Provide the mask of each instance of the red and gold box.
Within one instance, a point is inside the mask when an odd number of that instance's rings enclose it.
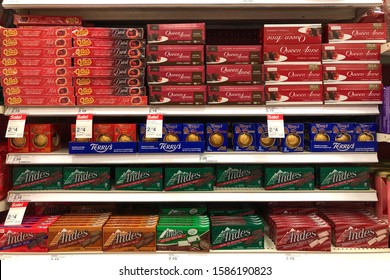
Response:
[[[27,58],[11,57],[7,57],[9,58],[4,58],[0,60],[0,66],[11,67],[9,66],[18,67],[71,67],[72,65],[72,58]]]
[[[263,104],[264,85],[251,85],[247,86],[208,86],[208,105],[248,105],[255,104],[253,105]]]
[[[30,152],[52,152],[57,150],[61,148],[61,144],[60,127],[62,127],[58,124],[30,124]]]
[[[322,44],[322,60],[324,64],[331,63],[338,63],[342,62],[349,63],[359,63],[362,61],[366,61],[379,62],[381,53],[380,48],[380,44],[368,43],[357,43],[353,44],[348,43],[338,44]]]
[[[77,105],[82,106],[147,106],[148,104],[148,100],[147,96],[77,96]]]
[[[369,64],[366,63],[362,64],[331,64],[323,65],[323,75],[324,83],[347,82],[361,82],[382,81],[382,68],[381,64],[377,63]]]
[[[281,104],[323,104],[323,87],[321,83],[316,85],[312,84],[300,84],[298,85],[265,85],[265,100],[267,105],[270,104],[280,103]]]
[[[137,140],[137,125],[135,124],[114,124],[114,141],[119,142],[136,142]]]
[[[326,33],[328,42],[332,43],[345,42],[359,42],[382,43],[386,43],[386,23],[346,23],[338,24],[334,24],[328,24]]]
[[[202,105],[206,104],[206,86],[149,86],[149,101],[151,105],[159,104],[174,105]]]
[[[114,86],[86,86],[82,87],[76,87],[75,89],[76,95],[80,96],[91,95],[95,96],[98,95],[109,95],[126,96],[130,95],[135,96],[145,96],[146,94],[146,88],[144,87],[126,87],[118,86],[120,87]]]
[[[146,49],[147,53],[147,63],[150,65],[204,65],[204,45],[153,45],[149,44]]]
[[[264,45],[263,52],[264,63],[266,64],[286,62],[321,62],[321,44],[297,44],[295,45]]]
[[[73,95],[59,96],[44,96],[24,95],[20,95],[16,96],[10,96],[6,97],[4,101],[5,105],[10,106],[75,106],[75,96]]]
[[[148,66],[148,81],[149,85],[201,85],[205,83],[205,70],[204,66]]]
[[[146,59],[142,58],[131,59],[131,58],[116,58],[111,59],[105,58],[75,58],[74,61],[74,65],[78,67],[78,66],[85,67],[125,67],[138,68],[142,68],[146,67]]]
[[[93,127],[93,141],[96,142],[114,142],[114,124],[94,124]]]
[[[115,39],[83,38],[77,38],[73,40],[75,48],[76,47],[101,47],[106,48],[129,47],[133,49],[145,48],[146,46],[146,41],[144,40],[137,40],[119,39]]]
[[[262,45],[207,45],[206,48],[206,63],[209,64],[259,64],[263,61],[262,49]]]
[[[8,152],[11,153],[26,153],[30,152],[30,131],[29,124],[26,124],[24,130],[23,137],[19,138],[8,138]]]
[[[71,37],[72,32],[73,28],[59,27],[35,27],[33,28],[7,28],[1,29],[0,36],[2,38],[9,38],[13,37],[22,38],[44,38],[51,37],[62,38]]]
[[[37,39],[29,38],[19,38],[15,37],[13,38],[5,38],[1,40],[1,46],[3,47],[34,48],[71,48],[72,46],[72,39],[70,38],[57,38],[53,37]]]
[[[5,47],[7,48],[2,48],[2,56],[5,57],[21,57],[25,58],[29,57],[33,58],[52,57],[71,57],[72,53],[72,48],[27,48],[9,47]]]
[[[21,15],[15,14],[14,16],[13,23],[17,26],[53,26],[81,26],[82,24],[82,18],[77,16],[51,16],[29,15]]]
[[[142,39],[144,36],[144,28],[105,28],[93,27],[91,28],[77,28],[72,31],[72,36],[76,38],[98,38],[119,39]]]
[[[76,47],[72,49],[71,54],[72,57],[80,57],[113,58],[145,58],[145,49],[134,49],[127,47],[110,48],[110,47],[106,48],[98,47]]]
[[[368,84],[344,84],[324,85],[324,98],[325,104],[329,103],[352,102],[368,103],[381,104],[383,99],[383,88],[382,84],[366,83]]]
[[[93,77],[91,78],[74,78],[73,77],[75,86],[95,86],[99,87],[104,86],[114,86],[121,87],[119,86],[128,87],[140,87],[144,86],[144,78],[137,78],[117,77],[119,78],[111,77]]]
[[[50,87],[46,86],[36,87],[30,87],[10,86],[6,86],[4,87],[3,88],[3,92],[4,96],[22,95],[24,96],[33,95],[38,96],[42,95],[44,96],[51,95],[49,96],[58,95],[73,95],[75,91],[74,87],[70,86],[71,87],[56,87],[52,86]]]
[[[237,65],[231,64],[229,65],[207,65],[207,84],[211,85],[213,84],[218,85],[250,85],[263,84],[262,73],[262,65]]]
[[[284,44],[322,44],[322,29],[321,24],[265,24],[263,31],[263,42],[265,45]]]
[[[322,84],[322,68],[320,63],[315,64],[309,64],[305,65],[301,64],[292,64],[264,65],[264,78],[265,84],[274,84],[293,83],[298,84],[307,83],[311,83]]]
[[[2,75],[8,77],[10,76],[27,77],[31,77],[38,76],[42,77],[53,76],[66,76],[70,77],[72,73],[69,71],[68,73],[68,68],[64,67],[59,68],[49,67],[0,67]]]
[[[182,23],[178,24],[147,24],[147,40],[148,44],[156,44],[154,43],[171,45],[182,44],[199,44],[201,45],[205,43],[205,23]]]
[[[1,80],[1,85],[4,86],[22,86],[20,87],[27,86],[48,86],[46,87],[55,86],[72,86],[72,78],[70,77],[57,77],[53,76],[51,77],[2,77]]]
[[[132,68],[126,67],[128,68],[106,67],[73,67],[72,70],[73,75],[77,77],[124,77],[139,78],[144,76],[145,74],[145,69],[143,68]]]

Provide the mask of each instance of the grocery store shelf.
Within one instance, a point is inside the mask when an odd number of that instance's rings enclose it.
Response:
[[[382,0],[315,0],[284,0],[280,1],[264,0],[192,0],[170,0],[166,1],[156,0],[118,0],[104,1],[50,0],[3,0],[3,7],[7,9],[29,9],[30,14],[66,15],[73,16],[80,15],[87,20],[127,20],[161,20],[165,19],[186,20],[205,20],[209,19],[218,20],[248,20],[285,19],[324,20],[331,20],[352,19],[359,15],[364,9],[382,5]]]
[[[164,192],[118,191],[114,190],[106,191],[75,191],[69,190],[47,191],[9,191],[7,200],[10,202],[19,202],[23,201],[32,202],[130,202],[225,202],[263,202],[286,201],[377,201],[376,191],[371,189],[370,190],[340,191],[325,191],[321,190],[305,191],[266,191],[262,189],[256,190],[231,190],[203,192]]]
[[[4,114],[5,110],[5,107],[2,105],[0,105],[0,115]]]
[[[382,133],[377,133],[377,142],[385,142],[390,143],[390,134]]]
[[[303,105],[281,106],[258,106],[254,105],[240,106],[159,106],[137,107],[45,107],[8,107],[5,113],[7,115],[18,113],[22,113],[28,116],[74,116],[79,113],[89,113],[98,116],[144,116],[150,113],[160,113],[169,116],[264,116],[273,110],[289,116],[308,116],[312,115],[319,116],[342,115],[350,116],[353,115],[379,115],[379,105],[371,104],[372,105],[362,104],[358,105],[352,104],[346,105]]]
[[[351,152],[345,153],[327,153],[323,152],[313,153],[309,152],[293,153],[269,152],[270,153],[242,152],[208,153],[201,154],[181,153],[141,154],[137,153],[133,154],[69,154],[66,149],[51,153],[9,153],[6,160],[7,164],[29,164],[33,165],[38,164],[70,164],[74,165],[81,164],[143,164],[168,164],[203,163],[207,164],[214,163],[282,163],[335,163],[373,163],[378,162],[377,153],[372,152],[356,153]]]
[[[9,204],[5,198],[4,200],[0,201],[0,212],[2,212],[8,210],[10,205]]]

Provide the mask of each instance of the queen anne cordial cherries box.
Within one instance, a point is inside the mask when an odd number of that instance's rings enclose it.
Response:
[[[304,124],[302,123],[288,123],[284,125],[284,131],[285,137],[280,140],[280,151],[285,152],[303,152],[304,148]]]
[[[315,84],[322,84],[322,68],[320,63],[311,64],[304,65],[300,64],[290,64],[268,65],[264,65],[264,80],[266,85],[277,84],[302,84],[306,83]]]
[[[102,38],[104,39],[96,38],[74,38],[73,41],[75,47],[101,47],[106,48],[110,47],[112,48],[125,47],[129,47],[133,49],[136,49],[145,48],[146,44],[146,40],[135,39],[137,40],[121,39],[116,39]]]
[[[260,85],[247,85],[243,86],[208,86],[208,91],[207,89],[208,96],[207,100],[209,105],[248,105],[253,104],[255,105],[263,103],[263,96],[264,86]]]
[[[61,126],[58,124],[30,124],[30,151],[35,153],[40,152],[46,153],[55,151],[61,148],[61,143],[60,130]]]
[[[265,189],[268,190],[314,190],[314,167],[302,167],[298,168],[290,167],[265,167]]]
[[[146,67],[146,59],[142,58],[94,58],[86,57],[88,58],[83,57],[85,58],[74,58],[74,65],[76,66],[87,67],[125,67],[138,68],[142,68]]]
[[[205,71],[204,66],[148,66],[148,84],[151,85],[201,85],[205,83]]]
[[[356,63],[360,63],[360,61],[372,61],[372,63],[379,63],[380,59],[380,44],[368,43],[357,43],[353,44],[347,43],[342,44],[322,44],[322,60],[324,64],[333,63],[343,63],[343,62],[351,64]]]
[[[273,104],[277,103],[290,104],[300,104],[304,103],[309,104],[323,104],[323,88],[322,84],[300,84],[298,85],[265,85],[265,96],[266,104]]]
[[[262,60],[262,45],[207,45],[206,48],[206,63],[209,64],[261,64]]]
[[[323,65],[323,75],[324,83],[327,84],[341,82],[341,83],[350,82],[356,83],[361,82],[365,82],[382,81],[382,68],[381,64],[333,64]]]
[[[208,252],[210,248],[210,222],[208,216],[161,216],[157,225],[157,251],[185,251]]]
[[[13,168],[13,190],[45,190],[62,189],[63,182],[62,167],[56,167],[42,166],[38,167],[30,166],[28,167],[17,167]]]
[[[268,127],[266,123],[260,123],[256,124],[256,133],[257,147],[257,151],[262,152],[277,152],[278,150],[278,142],[276,138],[269,137],[268,131]]]
[[[145,96],[146,94],[146,88],[144,87],[132,87],[112,86],[77,86],[74,88],[76,95],[80,96],[84,96],[88,95],[97,96],[101,95],[106,96],[106,95],[127,96]]]
[[[30,137],[30,129],[29,124],[25,124],[24,130],[23,137],[17,138],[8,138],[8,152],[11,153],[28,153],[30,150],[30,142],[31,144]]]
[[[147,44],[165,44],[169,45],[186,44],[196,44],[201,45],[205,43],[205,23],[182,23],[178,24],[147,24]]]
[[[288,44],[322,44],[322,28],[321,24],[265,24],[263,30],[263,42],[265,45]]]
[[[46,87],[53,86],[72,86],[72,78],[70,77],[57,77],[53,76],[49,77],[40,77],[36,76],[38,77],[3,77],[1,78],[1,82],[2,86],[29,86],[27,87],[34,86],[48,86]]]
[[[206,151],[209,152],[226,152],[227,150],[228,138],[228,134],[227,132],[228,128],[228,124],[226,123],[207,123],[206,126]]]
[[[67,87],[54,87],[56,86],[50,87],[43,86],[35,87],[30,87],[10,86],[4,86],[3,88],[3,92],[4,96],[12,96],[17,95],[30,96],[28,95],[39,96],[41,95],[46,96],[51,96],[56,95],[58,96],[65,95],[65,96],[74,94],[74,87],[69,86]]]
[[[161,191],[163,187],[163,171],[162,167],[115,167],[115,182],[114,187],[118,190],[131,190],[154,191]]]
[[[177,105],[204,105],[206,102],[206,86],[157,86],[149,86],[149,103],[152,105],[158,104]]]
[[[94,38],[115,39],[142,39],[144,36],[144,28],[110,28],[88,27],[84,27],[82,28],[77,28],[72,31],[72,38]]]
[[[303,62],[307,63],[312,62],[321,62],[321,44],[297,44],[295,45],[264,45],[263,52],[264,63],[269,64],[285,62]]]
[[[386,23],[344,23],[342,24],[327,24],[327,38],[329,43],[338,43],[349,42],[353,43],[358,42],[383,43],[386,43]]]
[[[145,57],[145,49],[134,49],[127,47],[110,48],[110,47],[105,48],[97,47],[74,47],[71,51],[71,56],[75,58],[93,57],[98,58],[126,58],[137,59]]]
[[[206,69],[207,73],[207,84],[212,85],[214,84],[219,85],[257,85],[263,84],[262,77],[262,65],[232,65],[234,64],[226,65],[212,65],[208,64]]]
[[[64,189],[73,190],[110,190],[110,168],[106,167],[64,167],[63,172],[64,183],[63,186]]]
[[[13,23],[17,26],[81,26],[82,24],[82,18],[77,16],[52,16],[28,15],[24,14],[24,15],[15,14],[14,16],[13,14]]]
[[[216,169],[216,188],[258,188],[262,187],[262,183],[263,175],[262,166],[256,165],[241,166],[237,165],[217,165]]]
[[[3,58],[0,62],[0,66],[4,66],[7,67],[11,66],[16,67],[68,67],[72,66],[72,58],[18,58],[11,57],[7,58]]]
[[[48,57],[53,58],[62,57],[66,58],[71,57],[72,53],[72,48],[32,48],[26,47],[22,48],[18,47],[4,47],[6,48],[2,48],[2,55],[4,59],[4,57],[31,58],[37,58]]]
[[[237,250],[260,249],[264,249],[264,221],[258,216],[252,215],[254,216],[247,216],[243,217],[237,216],[211,216],[211,248],[214,250]]]
[[[320,167],[319,170],[320,179],[319,184],[319,188],[323,190],[368,190],[371,184],[370,180],[370,176],[368,167],[343,167],[337,166],[331,167]]]
[[[164,190],[167,191],[212,191],[215,184],[214,169],[211,167],[165,167],[164,186]]]
[[[59,27],[33,27],[29,28],[5,28],[1,29],[0,36],[2,38],[20,38],[39,39],[51,37],[56,38],[67,38],[71,37],[72,32],[73,28]]]
[[[71,48],[72,46],[72,39],[70,38],[53,38],[55,37],[49,38],[34,39],[30,38],[21,38],[15,37],[13,38],[5,38],[1,40],[1,46],[3,47],[7,47],[30,48]]]
[[[344,84],[324,85],[324,98],[325,104],[330,103],[355,102],[381,104],[383,99],[383,88],[382,84],[374,83],[368,83],[366,84]]]
[[[255,151],[256,149],[256,127],[255,123],[234,123],[233,126],[234,133],[233,140],[233,147],[234,151]]]
[[[146,57],[148,65],[204,65],[204,45],[154,45],[148,44],[146,50]]]

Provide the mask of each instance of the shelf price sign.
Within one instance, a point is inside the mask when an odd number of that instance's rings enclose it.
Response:
[[[93,124],[93,118],[92,114],[77,114],[76,121],[76,136],[74,137],[79,138],[92,138],[92,134],[93,128],[92,130]]]
[[[268,137],[275,138],[283,138],[285,137],[284,130],[284,123],[283,114],[279,114],[278,113],[274,114],[267,114],[267,121],[268,133]]]
[[[17,225],[21,225],[26,209],[28,202],[13,202],[8,212],[4,225],[6,226]]]
[[[149,114],[147,115],[146,126],[146,138],[162,138],[163,114]]]
[[[9,118],[5,137],[8,138],[23,138],[26,119],[26,115],[24,114],[11,114]]]

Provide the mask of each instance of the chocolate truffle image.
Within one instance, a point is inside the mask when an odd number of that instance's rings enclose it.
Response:
[[[42,134],[38,134],[34,136],[33,141],[34,146],[38,148],[42,148],[46,146],[48,142],[48,137],[46,135]]]
[[[265,147],[269,147],[273,145],[274,145],[275,141],[275,139],[270,137],[268,137],[268,133],[263,133],[260,140],[260,144]]]
[[[209,140],[210,145],[214,147],[219,147],[223,145],[224,141],[224,136],[219,133],[214,133],[210,135]]]
[[[110,136],[105,134],[102,134],[98,136],[96,140],[98,142],[111,142],[112,140]]]
[[[22,148],[26,143],[26,138],[24,137],[20,137],[22,138],[12,138],[11,141],[12,146],[16,148]]]
[[[124,134],[123,134],[119,136],[117,140],[117,142],[133,142],[133,140],[131,136]]]
[[[346,142],[351,141],[351,139],[350,135],[342,133],[340,133],[336,136],[335,141],[338,142]]]
[[[78,142],[89,142],[89,139],[87,138],[75,138],[75,141]]]
[[[329,141],[329,136],[327,134],[323,133],[317,133],[314,137],[314,141]]]
[[[287,146],[290,148],[295,148],[299,146],[300,142],[301,141],[300,136],[293,134],[288,134],[285,141]]]
[[[188,134],[186,138],[186,141],[189,142],[198,142],[200,141],[200,137],[197,135],[193,133],[189,134]]]
[[[164,138],[164,141],[167,142],[178,142],[179,140],[178,136],[174,134],[169,134],[171,133],[167,134],[166,134]]]
[[[358,137],[358,141],[361,142],[370,141],[374,141],[374,138],[372,134],[366,133],[362,133],[364,134],[360,134]]]
[[[239,146],[244,147],[244,148],[250,146],[252,144],[253,138],[250,134],[245,133],[241,133],[237,138],[237,142]]]

